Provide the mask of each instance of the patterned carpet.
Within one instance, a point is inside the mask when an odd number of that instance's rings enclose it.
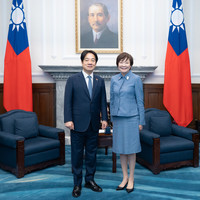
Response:
[[[97,170],[95,178],[96,182],[103,188],[103,193],[96,193],[83,187],[81,196],[77,199],[82,200],[116,200],[120,199],[129,200],[183,200],[200,200],[200,168],[186,167],[174,170],[170,170],[162,172],[158,175],[154,175],[147,169],[136,163],[135,178],[135,191],[129,194],[125,191],[116,191],[115,189],[122,179],[122,175],[119,158],[117,160],[117,173],[111,173],[112,167],[111,150],[108,151],[108,155],[104,154],[104,149],[98,149],[97,164]],[[0,170],[0,200],[67,200],[74,199],[71,194],[73,187],[73,180],[71,172],[70,157],[70,146],[66,146],[66,164],[62,166],[49,167],[49,168],[27,174],[24,178],[18,179],[12,174],[2,170]]]

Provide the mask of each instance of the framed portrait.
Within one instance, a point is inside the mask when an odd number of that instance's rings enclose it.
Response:
[[[75,0],[75,12],[76,34],[76,53],[81,53],[84,49],[89,49],[93,50],[98,53],[121,53],[123,50],[123,32],[122,28],[123,26],[122,22],[123,18],[123,8],[122,4],[123,4],[122,0]]]

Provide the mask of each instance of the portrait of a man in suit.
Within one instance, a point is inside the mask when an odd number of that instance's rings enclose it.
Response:
[[[89,6],[87,19],[90,26],[88,31],[86,32],[81,33],[80,48],[118,48],[119,46],[118,38],[118,34],[110,30],[109,26],[108,28],[108,23],[111,17],[111,16],[106,5],[102,3],[94,3]]]

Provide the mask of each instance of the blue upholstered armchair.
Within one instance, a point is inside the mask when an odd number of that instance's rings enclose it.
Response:
[[[150,108],[145,110],[145,116],[146,124],[141,132],[140,137],[142,147],[142,151],[137,154],[137,162],[143,165],[151,170],[155,174],[159,174],[163,170],[184,166],[188,166],[199,167],[199,136],[198,131],[173,124],[171,122],[171,118],[168,112],[154,108]]]
[[[0,116],[0,168],[11,172],[19,178],[23,177],[27,173],[31,172],[31,171],[44,168],[51,165],[63,165],[65,162],[65,135],[63,130],[56,128],[40,125],[39,126],[36,114],[37,113],[20,110],[13,110],[1,115]]]

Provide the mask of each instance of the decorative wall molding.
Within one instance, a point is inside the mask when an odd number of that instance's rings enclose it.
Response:
[[[147,30],[147,19],[146,21],[147,17],[147,9],[150,9],[146,7],[146,4],[143,0],[142,2],[142,59],[144,60],[148,57],[147,53],[147,49],[146,44],[147,40],[146,36],[147,38],[146,34]]]
[[[46,45],[47,47],[46,42],[46,28],[47,30],[46,25],[46,2],[43,0],[41,5],[42,7],[42,12],[43,10],[42,14],[41,19],[42,17],[42,22],[41,26],[42,24],[41,29],[42,29],[41,33],[42,37],[42,42],[41,46],[42,50],[42,59],[44,64],[46,61]]]
[[[51,54],[52,59],[56,59],[57,55],[57,40],[58,36],[57,31],[58,26],[56,22],[57,22],[57,3],[56,1],[52,1],[52,51],[51,49],[52,53],[51,51],[52,56]]]
[[[62,23],[63,21],[62,25],[63,23],[62,27],[63,25],[62,38],[63,43],[62,46],[62,58],[63,60],[66,56],[67,58],[67,44],[66,46],[67,42],[67,21],[68,23],[67,18],[68,20],[67,15],[66,9],[67,7],[67,2],[68,1],[64,0],[62,2],[63,5],[62,10]]]
[[[157,35],[156,28],[156,18],[157,20],[156,15],[156,7],[154,6],[156,2],[157,1],[153,0],[153,3],[151,4],[152,18],[153,25],[152,34],[151,33],[152,37],[152,52],[156,52],[156,39]],[[152,53],[152,63],[156,63],[156,54],[154,53]]]
[[[58,81],[62,81],[66,80],[72,75],[82,70],[82,66],[59,66],[43,65],[39,65],[39,66],[43,71],[48,73],[52,76],[54,80]],[[107,80],[111,79],[112,76],[118,73],[119,73],[119,71],[116,66],[98,66],[97,68],[96,66],[94,73],[98,75]],[[157,66],[136,66],[132,68],[132,72],[140,76],[143,81],[149,74],[153,73]]]

